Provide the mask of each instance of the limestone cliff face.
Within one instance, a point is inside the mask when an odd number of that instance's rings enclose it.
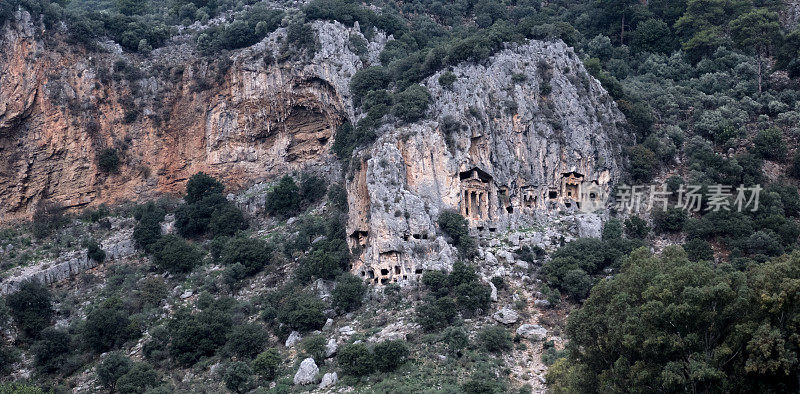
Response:
[[[451,264],[456,252],[442,237],[436,237],[436,218],[443,209],[459,210],[469,221],[477,235],[506,230],[544,220],[553,213],[602,208],[604,196],[621,173],[621,146],[629,138],[621,125],[625,119],[598,82],[589,76],[573,51],[561,42],[534,42],[500,51],[484,65],[461,65],[451,70],[458,78],[451,88],[440,87],[437,74],[424,81],[434,100],[427,121],[397,128],[388,128],[369,152],[349,186],[351,200],[350,243],[364,249],[355,271],[377,284],[413,278],[425,269],[446,267]]]
[[[351,31],[339,24],[315,23],[320,48],[311,60],[306,56],[281,58],[283,30],[279,30],[259,44],[219,59],[202,58],[180,42],[158,50],[146,58],[123,54],[114,44],[106,44],[107,52],[87,52],[78,46],[67,45],[52,31],[45,32],[27,13],[19,13],[15,21],[6,23],[0,32],[0,143],[0,221],[29,217],[39,202],[47,200],[74,207],[153,197],[159,193],[179,192],[190,175],[202,170],[222,178],[233,190],[255,180],[267,180],[284,173],[312,166],[329,169],[338,165],[329,153],[335,127],[352,114],[348,85],[350,77],[364,62],[348,48]],[[118,148],[122,164],[117,174],[105,174],[97,168],[96,153],[107,147]],[[380,49],[373,43],[371,57]]]
[[[221,178],[234,191],[299,169],[315,170],[335,181],[345,176],[350,210],[347,228],[351,247],[359,252],[352,271],[377,284],[412,279],[426,268],[448,268],[456,255],[435,222],[444,208],[462,212],[478,235],[531,225],[557,213],[596,208],[621,173],[621,147],[627,140],[621,113],[597,81],[588,75],[575,53],[563,43],[537,41],[508,47],[481,64],[463,64],[448,70],[458,77],[451,87],[440,86],[438,73],[423,82],[433,97],[425,120],[412,124],[388,124],[379,129],[377,142],[357,153],[349,174],[342,174],[337,160],[330,153],[335,128],[346,119],[355,122],[360,115],[352,106],[348,82],[358,69],[377,63],[377,56],[387,39],[381,32],[372,36],[368,52],[360,57],[350,49],[350,35],[362,35],[358,26],[349,29],[338,23],[314,22],[319,46],[313,57],[286,54],[282,28],[252,47],[212,59],[198,56],[181,37],[148,56],[123,54],[114,43],[104,43],[105,51],[88,52],[78,46],[66,44],[55,32],[46,32],[24,12],[0,29],[0,154],[0,222],[29,217],[40,201],[55,201],[69,208],[145,198],[181,191],[189,176],[201,170]],[[98,169],[96,154],[107,146],[119,150],[122,163],[118,173],[106,174]]]

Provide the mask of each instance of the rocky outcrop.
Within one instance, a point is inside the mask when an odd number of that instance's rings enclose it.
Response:
[[[285,51],[284,29],[277,30],[255,46],[213,58],[199,56],[183,36],[145,57],[123,53],[114,43],[104,43],[104,53],[62,43],[58,32],[47,31],[22,11],[2,28],[0,95],[0,222],[29,217],[40,202],[49,200],[70,208],[150,198],[161,193],[179,193],[190,176],[201,170],[223,179],[239,205],[251,214],[258,213],[270,181],[286,173],[309,169],[333,180],[341,179],[341,165],[330,152],[336,127],[345,120],[356,121],[361,115],[353,106],[348,82],[358,69],[377,62],[377,56],[387,39],[381,32],[371,36],[367,53],[359,57],[350,48],[350,35],[363,35],[358,25],[349,28],[335,22],[313,22],[319,46],[312,56]],[[616,104],[587,72],[573,50],[560,41],[531,41],[524,44],[511,44],[481,64],[465,63],[449,69],[457,78],[451,87],[439,85],[440,72],[423,81],[433,99],[424,120],[411,124],[387,124],[377,131],[378,141],[357,153],[346,176],[350,211],[347,226],[350,247],[357,251],[353,271],[373,284],[400,282],[417,278],[425,269],[448,269],[458,254],[435,223],[441,211],[452,209],[467,217],[476,237],[540,223],[561,212],[569,214],[602,208],[603,197],[621,174],[620,148],[627,139]],[[118,151],[122,164],[116,173],[101,172],[94,156],[107,147]],[[576,235],[597,236],[602,221],[590,214],[574,219]]]
[[[785,29],[789,31],[793,30],[797,27],[800,22],[800,0],[783,0],[784,6],[779,13],[783,25]]]
[[[317,22],[314,26],[320,45],[313,57],[305,55],[284,56],[283,28],[250,48],[215,58],[201,57],[180,37],[165,48],[157,49],[148,58],[123,53],[114,43],[103,44],[108,50],[90,52],[76,45],[65,45],[58,32],[46,31],[25,12],[20,12],[0,30],[0,132],[0,222],[29,217],[39,202],[49,200],[70,208],[148,198],[160,193],[178,193],[190,175],[202,170],[223,179],[231,190],[293,171],[308,168],[335,178],[337,163],[329,153],[334,130],[344,119],[352,116],[349,79],[370,56],[375,59],[384,39],[380,33],[374,37],[364,61],[350,50],[350,36],[361,32],[337,23]],[[109,174],[99,170],[95,156],[105,148],[117,148],[122,164],[118,172]]]
[[[501,323],[506,325],[513,324],[517,322],[519,318],[519,314],[514,310],[507,306],[492,314],[492,318]]]
[[[316,383],[319,379],[319,369],[316,364],[313,358],[310,357],[303,360],[300,365],[294,377],[293,382],[296,385],[304,385]]]
[[[603,207],[604,197],[621,174],[621,147],[629,137],[621,124],[625,121],[614,102],[595,79],[589,76],[573,50],[560,41],[550,42],[532,41],[523,45],[512,45],[493,56],[484,64],[462,64],[450,70],[458,77],[452,87],[440,86],[438,73],[423,82],[432,94],[432,104],[426,120],[409,125],[383,128],[377,142],[361,156],[361,162],[348,185],[351,215],[348,225],[351,246],[362,249],[355,271],[373,284],[399,282],[417,277],[424,269],[448,269],[457,254],[437,229],[436,219],[443,210],[452,209],[466,216],[477,236],[534,224],[558,212],[588,212]],[[576,228],[582,235],[597,236],[600,220],[585,215],[576,219]]]
[[[46,285],[65,280],[95,267],[100,263],[87,257],[87,249],[64,253],[51,261],[46,261],[12,271],[9,276],[0,282],[0,296],[16,291],[23,282],[30,280],[35,280]],[[126,258],[135,255],[136,251],[132,237],[132,229],[125,229],[114,232],[113,236],[101,242],[101,248],[106,252],[106,260],[113,260]]]
[[[326,388],[334,386],[338,383],[338,376],[336,372],[329,372],[331,373],[327,373],[323,376],[319,386],[320,389]]]
[[[547,334],[547,330],[539,325],[531,324],[523,324],[516,330],[516,334],[521,337],[537,341],[542,341],[546,338]]]

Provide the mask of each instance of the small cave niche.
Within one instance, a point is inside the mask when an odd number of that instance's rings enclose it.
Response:
[[[396,274],[400,274],[401,272],[401,267],[396,265],[395,267],[394,265],[394,273]]]
[[[421,239],[422,237],[422,235],[418,233],[416,233],[412,235],[414,239]]]
[[[350,237],[352,244],[362,246],[366,246],[368,237],[368,231],[362,230],[356,230],[351,233]]]
[[[506,206],[506,211],[509,213],[513,213],[513,208],[512,206],[508,206],[507,208]]]
[[[421,268],[417,268],[416,270],[415,268],[415,274],[419,275],[423,273],[423,270]]]
[[[389,275],[390,272],[389,269],[383,268],[380,270],[380,274],[383,276]]]
[[[558,198],[558,192],[555,190],[550,190],[548,193],[548,198],[553,199],[554,199]]]

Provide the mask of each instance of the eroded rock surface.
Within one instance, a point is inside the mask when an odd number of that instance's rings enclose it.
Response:
[[[371,37],[368,53],[357,56],[350,48],[350,35],[363,35],[358,26],[348,28],[336,22],[313,22],[319,46],[313,56],[281,57],[283,28],[255,45],[219,59],[198,56],[182,36],[147,57],[128,55],[106,42],[107,52],[89,52],[75,45],[65,45],[57,32],[47,31],[22,11],[2,29],[0,61],[0,174],[0,222],[29,218],[39,203],[50,201],[72,208],[129,200],[144,200],[166,193],[179,193],[191,175],[201,170],[223,179],[236,202],[249,214],[258,214],[270,182],[285,174],[310,169],[334,181],[345,178],[350,208],[347,229],[350,246],[358,251],[352,271],[375,285],[416,279],[426,269],[450,269],[458,253],[435,223],[442,210],[453,209],[468,218],[474,235],[489,239],[493,233],[535,226],[563,213],[569,215],[599,207],[622,171],[621,147],[629,140],[616,104],[587,72],[573,50],[560,41],[511,44],[481,64],[463,63],[451,69],[458,79],[449,89],[437,83],[442,71],[422,81],[433,97],[425,119],[412,124],[388,123],[377,131],[378,141],[357,153],[346,175],[330,151],[336,127],[346,120],[355,122],[362,114],[352,106],[349,79],[361,68],[375,64],[387,37],[380,32]],[[588,213],[572,221],[569,236],[598,236],[602,218]],[[115,148],[123,161],[118,173],[105,173],[98,168],[96,154],[106,148]],[[548,243],[546,229],[538,243]]]
[[[458,77],[451,89],[438,84],[439,73],[427,79],[424,84],[431,92],[433,103],[425,121],[395,128],[384,127],[380,138],[362,157],[359,170],[348,184],[351,213],[348,228],[351,246],[364,250],[356,267],[358,274],[377,284],[404,281],[416,277],[426,269],[448,269],[457,253],[442,237],[437,237],[437,217],[444,209],[452,209],[467,217],[476,236],[534,224],[557,212],[590,212],[595,208],[602,208],[609,190],[621,174],[621,146],[629,137],[621,126],[624,118],[599,83],[588,74],[572,49],[561,42],[532,41],[526,45],[512,46],[499,52],[483,65],[462,63],[451,71]],[[575,221],[575,236],[598,236],[601,220],[590,213]]]

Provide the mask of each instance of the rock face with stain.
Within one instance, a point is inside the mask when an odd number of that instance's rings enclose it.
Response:
[[[588,74],[573,50],[561,42],[533,41],[524,45],[511,46],[490,58],[485,65],[463,64],[451,70],[458,78],[450,89],[438,84],[439,73],[424,81],[434,100],[426,121],[384,130],[380,138],[363,157],[360,169],[348,186],[351,211],[349,226],[350,244],[363,250],[354,271],[374,284],[399,282],[417,277],[425,269],[448,269],[457,253],[437,230],[436,219],[444,209],[454,210],[467,217],[476,235],[505,230],[542,220],[554,212],[591,211],[602,208],[611,187],[621,174],[621,149],[629,137],[623,126],[624,117],[599,83]],[[592,215],[575,215],[596,221]]]
[[[310,166],[328,169],[338,167],[329,152],[335,127],[351,114],[348,80],[365,62],[350,50],[350,34],[361,34],[336,23],[314,23],[320,49],[312,56],[281,57],[285,32],[280,29],[253,47],[214,59],[197,56],[190,45],[179,40],[145,58],[123,53],[114,43],[104,43],[105,51],[88,51],[78,45],[66,45],[60,33],[46,30],[23,11],[0,29],[0,150],[0,222],[29,217],[39,202],[49,201],[72,207],[151,197],[159,193],[180,192],[186,179],[200,170],[222,178],[234,190],[256,180],[265,180]],[[106,174],[98,168],[96,154],[107,148],[115,148],[122,163],[117,173]],[[371,56],[376,57],[381,46],[373,43]]]
[[[256,45],[215,58],[198,56],[186,37],[179,37],[147,56],[124,54],[114,43],[101,43],[104,51],[90,51],[64,42],[63,33],[48,31],[22,11],[0,30],[0,161],[0,222],[30,217],[37,205],[46,200],[73,207],[151,198],[162,193],[179,193],[190,176],[201,170],[223,179],[231,191],[263,186],[286,173],[309,169],[326,175],[330,180],[347,179],[349,214],[347,228],[350,246],[358,251],[353,272],[376,284],[415,279],[425,268],[449,268],[457,254],[435,222],[445,208],[464,214],[476,235],[529,225],[556,211],[588,210],[608,192],[621,173],[621,146],[629,139],[620,124],[625,121],[612,99],[586,71],[573,50],[560,41],[508,45],[482,64],[464,63],[450,69],[458,78],[450,88],[438,83],[441,72],[423,81],[433,98],[424,120],[411,124],[389,123],[379,128],[377,142],[357,152],[346,175],[330,152],[336,127],[345,120],[354,122],[362,115],[351,105],[350,78],[360,68],[378,64],[378,55],[388,38],[382,33],[371,34],[367,52],[357,56],[351,48],[350,35],[363,35],[358,25],[348,28],[336,22],[314,22],[318,45],[313,56],[286,52],[281,28]],[[105,173],[98,167],[96,155],[107,147],[117,150],[122,164],[116,173]]]

